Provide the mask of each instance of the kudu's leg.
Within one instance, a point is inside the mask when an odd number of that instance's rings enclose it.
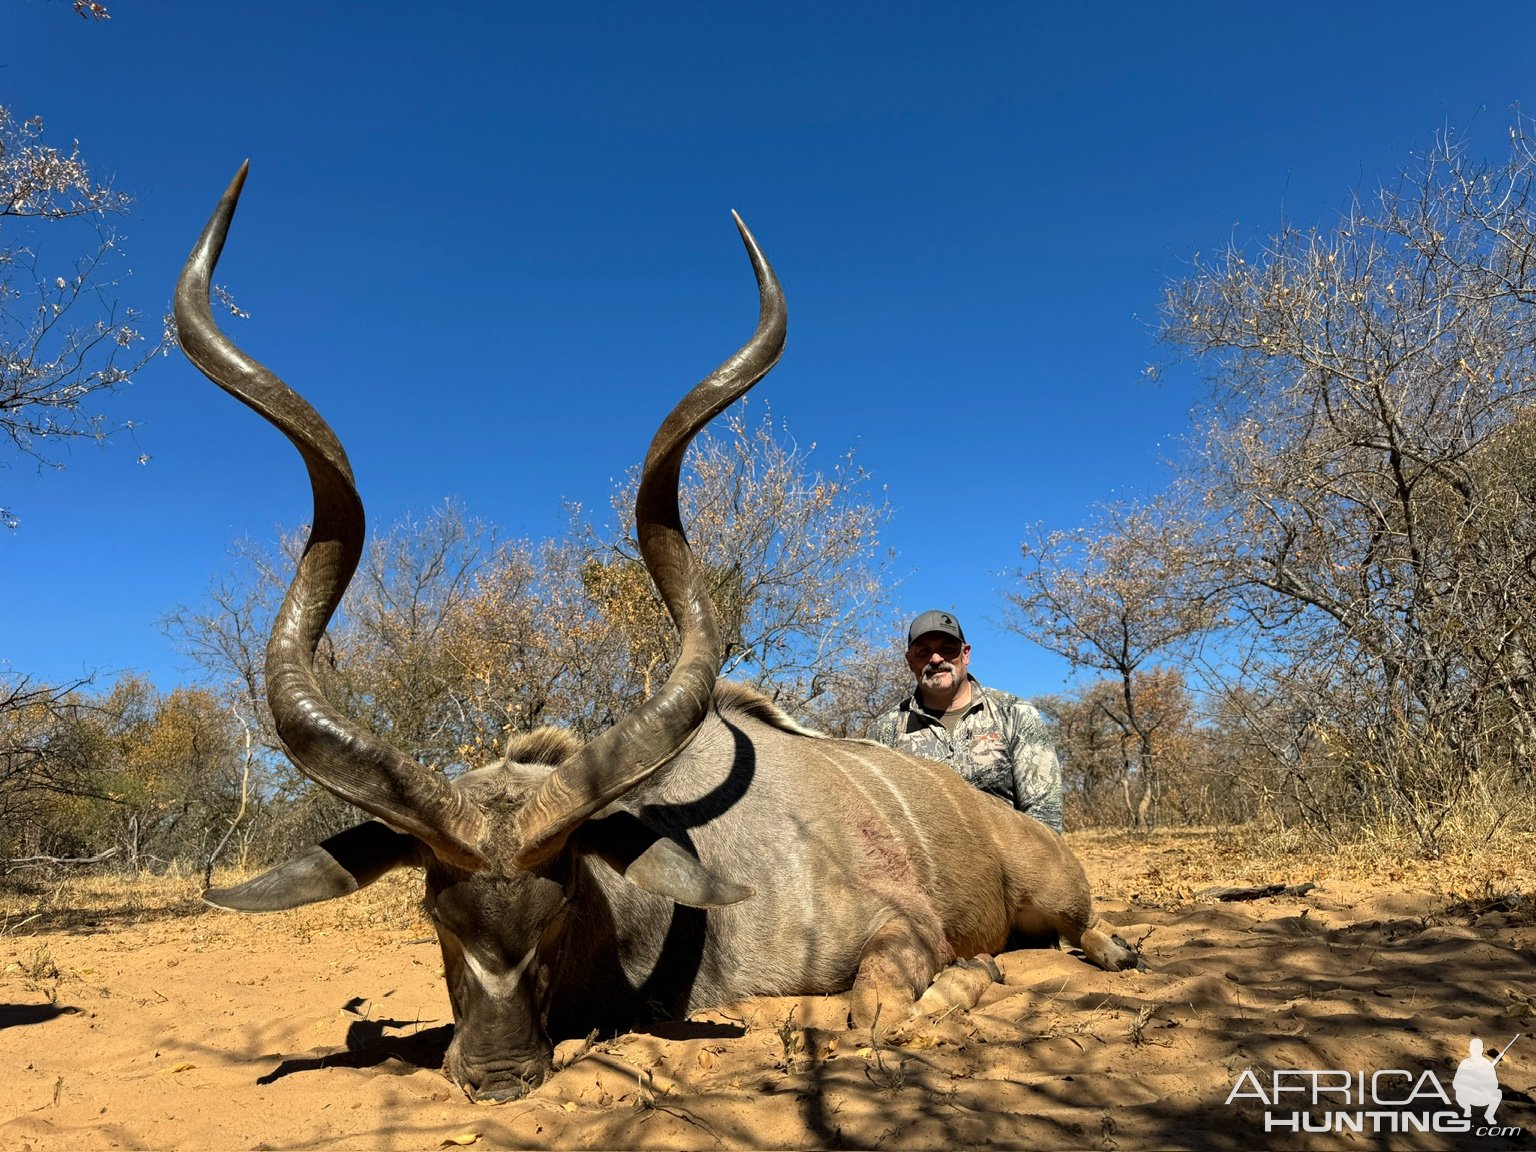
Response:
[[[1146,971],[1146,963],[1118,934],[1107,934],[1096,927],[1091,926],[1084,929],[1076,944],[1095,965],[1106,971],[1120,971],[1130,969]]]
[[[878,1019],[887,1023],[903,1020],[911,1013],[914,1001],[926,990],[944,963],[942,937],[924,929],[906,915],[894,914],[870,936],[862,952],[852,991],[850,1015],[855,1028],[871,1028]]]
[[[1058,904],[1054,906],[1047,900],[1033,901],[1015,910],[1014,937],[1038,938],[1045,933],[1054,932],[1071,947],[1079,948],[1091,963],[1104,970],[1113,972],[1129,969],[1146,970],[1145,962],[1120,936],[1099,929],[1084,882],[1084,899],[1070,902],[1065,908]]]
[[[937,1015],[955,1010],[967,1010],[975,1006],[991,984],[1002,982],[1002,975],[993,957],[985,953],[972,958],[960,960],[940,972],[919,999],[913,1009],[913,1015]]]
[[[1057,834],[1032,823],[1018,826],[1012,859],[1015,890],[1012,920],[1012,938],[1037,940],[1055,933],[1070,946],[1081,949],[1090,962],[1107,971],[1146,968],[1140,956],[1119,937],[1097,927],[1088,880],[1080,862]]]
[[[1014,932],[1026,936],[1054,930],[1069,946],[1081,949],[1089,961],[1101,969],[1112,972],[1130,969],[1145,970],[1145,965],[1140,956],[1119,936],[1099,929],[1088,893],[1086,879],[1082,880],[1081,898],[1075,895],[1067,901],[1053,901],[1051,891],[1042,892],[1042,898],[1016,910]]]

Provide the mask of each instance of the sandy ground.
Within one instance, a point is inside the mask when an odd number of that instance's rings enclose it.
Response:
[[[1152,971],[1106,975],[1067,952],[1019,951],[999,957],[1005,978],[974,1009],[877,1033],[845,1028],[843,999],[763,1000],[595,1044],[561,1046],[567,1066],[525,1100],[492,1108],[470,1104],[438,1070],[452,1027],[436,946],[401,888],[381,896],[384,884],[341,903],[263,917],[241,917],[185,902],[168,914],[102,915],[51,931],[8,912],[0,959],[0,1148],[22,1152],[86,1149],[791,1148],[1529,1148],[1536,1144],[1536,933],[1529,899],[1460,899],[1390,881],[1333,880],[1309,875],[1305,857],[1281,881],[1320,880],[1308,895],[1218,904],[1179,883],[1186,840],[1076,839],[1097,889],[1103,918],[1143,949]],[[1379,1100],[1416,1094],[1408,1109],[1455,1120],[1461,1109],[1439,1101],[1474,1034],[1494,1048],[1523,1033],[1498,1070],[1504,1096],[1496,1122],[1521,1134],[1298,1134],[1264,1125],[1302,1110],[1316,1123],[1340,1108],[1337,1093],[1314,1107],[1305,1091],[1266,1107],[1273,1069],[1344,1070],[1377,1078]],[[1363,1124],[1405,1123],[1397,1105],[1365,1104],[1386,1116]]]

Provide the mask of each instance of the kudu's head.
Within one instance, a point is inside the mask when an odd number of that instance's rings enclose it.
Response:
[[[365,539],[364,513],[344,450],[330,427],[303,398],[235,346],[214,324],[209,297],[211,279],[247,173],[243,165],[205,227],[178,280],[174,310],[182,349],[203,374],[284,432],[308,468],[315,503],[310,535],[268,641],[266,692],[279,737],[293,762],[313,781],[376,817],[241,885],[204,894],[215,905],[261,912],[345,895],[400,865],[419,864],[427,870],[427,907],[439,934],[457,1030],[447,1060],[449,1073],[479,1100],[516,1096],[549,1069],[551,1046],[542,1024],[576,859],[595,855],[638,886],[694,907],[733,903],[752,894],[713,875],[679,844],[656,835],[622,809],[598,815],[669,762],[689,741],[708,711],[724,651],[708,594],[695,571],[679,515],[678,484],[684,452],[696,433],[772,368],[783,348],[787,315],[778,282],[751,235],[737,219],[760,289],[760,319],[750,341],[684,397],[661,424],[647,454],[636,503],[637,535],[645,564],[679,631],[681,653],[659,692],[586,746],[568,745],[526,763],[503,763],[453,779],[408,757],[338,711],[325,697],[313,668],[317,645],[355,570]]]

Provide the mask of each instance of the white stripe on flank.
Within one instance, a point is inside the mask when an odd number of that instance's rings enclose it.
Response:
[[[932,854],[925,836],[922,822],[917,818],[902,791],[895,786],[875,761],[844,745],[838,749],[839,755],[831,755],[829,751],[819,749],[843,775],[850,785],[859,791],[876,811],[880,810],[864,786],[864,781],[878,781],[900,808],[907,821],[907,832],[916,839],[921,855],[920,865],[925,873],[932,873]],[[850,759],[865,771],[855,773],[847,764]],[[908,842],[908,836],[904,835],[900,839]]]

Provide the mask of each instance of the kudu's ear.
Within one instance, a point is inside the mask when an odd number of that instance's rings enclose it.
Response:
[[[397,867],[419,863],[427,853],[419,839],[394,830],[377,820],[359,824],[322,842],[290,860],[250,880],[229,888],[207,890],[201,895],[204,901],[214,906],[244,912],[263,912],[287,909],[347,895],[371,883]]]
[[[734,904],[755,895],[753,888],[735,884],[718,877],[676,841],[651,829],[630,813],[620,811],[602,818],[590,820],[577,831],[570,842],[577,852],[596,856],[639,888],[689,907],[706,908]]]

